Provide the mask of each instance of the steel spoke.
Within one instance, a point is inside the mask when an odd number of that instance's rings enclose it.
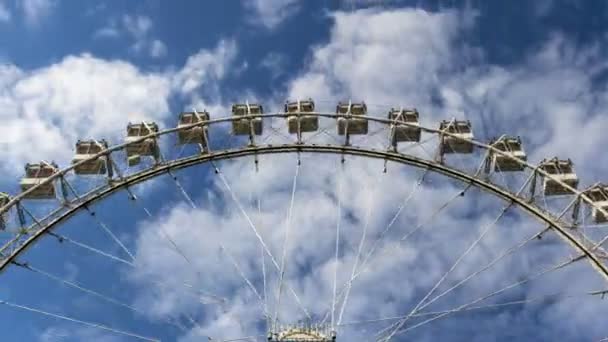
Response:
[[[140,340],[148,341],[153,342],[161,342],[161,340],[156,338],[148,337],[140,335],[130,332],[123,330],[116,329],[99,323],[89,322],[66,316],[45,311],[35,308],[10,302],[4,300],[0,300],[0,305],[5,305],[14,308],[20,309],[26,311],[32,312],[51,317],[80,324],[99,329],[112,332],[121,335],[136,338]]]
[[[365,221],[360,241],[358,247],[357,252],[354,263],[352,269],[350,279],[347,283],[346,293],[344,296],[341,307],[336,326],[339,326],[342,320],[345,309],[347,305],[350,292],[352,285],[352,281],[358,268],[364,244],[365,244],[368,229],[371,218],[373,205],[374,205],[374,199],[377,193],[377,188],[379,188],[384,178],[382,176],[378,182],[377,186],[372,187],[371,191],[372,193],[370,197],[371,198],[366,215]]]
[[[279,315],[283,285],[284,278],[286,265],[287,253],[289,241],[293,211],[294,204],[298,178],[300,167],[299,161],[296,166],[292,184],[291,197],[288,209],[285,226],[285,233],[282,252],[281,263],[278,286],[277,293],[277,299],[275,311],[275,328],[278,323],[280,318]]]
[[[540,302],[552,300],[562,300],[578,298],[588,296],[599,296],[607,294],[608,290],[602,290],[598,291],[590,291],[576,294],[565,292],[561,292],[519,300],[483,305],[467,307],[457,312],[466,312],[493,309],[503,307],[522,305],[535,302]],[[348,322],[338,325],[338,327],[370,324],[388,321],[394,321],[403,319],[408,316],[395,316]],[[447,313],[453,313],[453,310],[444,310],[442,311],[420,312],[412,315],[412,317],[416,317],[435,316]]]
[[[117,299],[112,298],[106,295],[100,293],[94,290],[89,289],[75,282],[64,279],[58,276],[54,275],[32,266],[28,263],[12,262],[16,265],[22,268],[41,275],[60,283],[71,287],[93,296],[101,299],[109,303],[126,308],[136,313],[140,314],[144,317],[146,315],[144,311]],[[181,328],[180,326],[174,323],[167,319],[166,322],[179,328]]]
[[[459,312],[480,302],[493,297],[512,288],[523,285],[546,274],[563,268],[577,261],[581,260],[581,258],[571,258],[554,266],[545,269],[532,275],[513,283],[493,292],[483,296],[468,303],[460,305],[456,308],[424,321],[402,330],[397,331],[394,335],[402,334],[406,332],[414,329],[451,314]],[[386,338],[381,341],[387,341]]]
[[[269,257],[277,271],[280,272],[280,266],[264,241],[255,225],[252,221],[250,217],[244,209],[240,201],[230,186],[227,180],[223,174],[215,164],[214,162],[211,162],[216,172],[219,176],[224,185],[229,192],[232,199],[244,218],[245,218],[249,226],[252,230],[266,253]],[[312,321],[312,318],[309,313],[303,305],[299,297],[293,288],[287,284],[288,288],[296,300],[297,304],[306,316]]]
[[[333,295],[331,313],[331,324],[332,330],[335,326],[335,309],[337,297],[337,276],[338,272],[339,252],[340,230],[341,221],[342,217],[342,182],[343,172],[338,172],[337,183],[337,215],[336,228],[335,251],[334,269],[333,286]],[[344,164],[342,162],[339,167],[339,171],[343,171],[342,169]]]

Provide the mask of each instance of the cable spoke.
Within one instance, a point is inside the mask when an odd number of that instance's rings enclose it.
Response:
[[[377,238],[374,241],[371,246],[362,263],[362,267],[365,267],[374,254],[379,242],[380,242],[396,222],[407,205],[413,197],[422,184],[424,179],[428,172],[428,169],[425,170],[415,184],[410,192],[405,198],[401,204],[396,212]]]
[[[468,303],[460,305],[456,308],[424,321],[402,330],[396,331],[394,335],[402,334],[436,320],[463,310],[487,299],[491,298],[512,288],[523,285],[546,274],[563,268],[577,261],[582,260],[581,258],[571,258],[554,266],[545,269],[532,275],[513,283],[493,292],[483,296]],[[387,341],[386,337],[383,341]]]
[[[62,278],[44,271],[32,266],[28,263],[13,262],[16,266],[44,276],[50,279],[63,284],[77,289],[90,295],[94,296],[112,304],[126,308],[143,316],[145,316],[145,312],[121,301],[87,288],[77,283]],[[179,328],[181,328],[180,326],[174,323],[167,319],[166,322]]]
[[[397,245],[393,245],[390,250],[385,250],[385,252],[390,252],[396,249],[405,241],[415,233],[425,227],[425,225],[433,221],[438,215],[442,211],[446,208],[454,201],[465,193],[469,187],[468,185],[465,189],[460,191],[433,212],[431,216],[407,233],[401,238],[397,241],[398,243]],[[358,278],[362,274],[366,271],[371,264],[371,255],[372,254],[368,253],[362,264],[361,268],[349,282],[343,286],[341,293],[345,292],[348,285]],[[328,315],[327,313],[322,321],[322,325],[327,319]]]
[[[262,246],[260,246],[260,251],[262,267],[263,285],[263,291],[264,305],[265,311],[269,313],[267,290],[267,280],[266,267],[265,254],[264,250]],[[259,195],[256,190],[256,198],[258,213],[259,216],[261,216],[261,203]],[[267,330],[270,329],[272,317],[268,317],[266,321],[267,323]]]
[[[55,237],[60,243],[67,242],[79,247],[87,250],[94,253],[122,263],[130,266],[135,267],[135,264],[132,262],[124,259],[90,246],[86,244],[67,237],[53,232],[47,231],[46,233],[51,236]]]
[[[339,326],[342,320],[345,309],[347,305],[350,292],[352,285],[352,280],[357,270],[367,235],[367,232],[371,218],[372,210],[374,204],[374,200],[377,193],[377,188],[379,188],[384,178],[382,176],[378,182],[377,186],[372,187],[371,194],[367,212],[360,241],[358,247],[357,252],[354,263],[352,268],[350,280],[347,283],[346,293],[343,300],[338,318],[337,326]]]
[[[259,242],[270,259],[272,263],[278,272],[280,272],[280,266],[276,260],[261,236],[258,230],[247,213],[244,209],[240,201],[230,186],[222,172],[218,168],[213,161],[211,163],[224,185],[229,192],[232,199],[239,210],[256,236]],[[293,288],[287,284],[287,286],[291,293],[294,297],[298,305],[308,319],[312,321],[312,318],[309,313],[303,305],[299,297]]]
[[[100,227],[106,232],[108,236],[110,236],[112,240],[114,240],[125,253],[130,257],[132,261],[135,261],[135,258],[132,252],[129,251],[129,250],[107,226],[104,222],[100,220],[95,216],[94,216]]]
[[[168,232],[164,229],[162,225],[158,225],[159,229],[156,231],[162,239],[163,238],[170,243],[171,249],[181,256],[186,262],[192,270],[199,278],[202,276],[200,271],[197,270],[193,262],[187,257],[185,253],[178,245]],[[178,188],[182,194],[194,209],[198,208],[192,199],[181,185],[178,180],[169,169],[168,173],[172,178]],[[153,215],[150,212],[141,202],[140,205],[148,217],[149,219],[153,219]],[[221,301],[219,302],[225,302],[226,299],[219,296],[212,294],[208,293],[206,294]],[[137,197],[131,193],[131,198],[133,202],[137,202]]]
[[[161,342],[161,340],[156,338],[148,337],[140,335],[130,332],[110,327],[99,323],[89,322],[66,316],[45,311],[27,306],[17,304],[3,300],[0,300],[0,304],[19,309],[26,311],[32,312],[51,317],[76,323],[103,330],[112,332],[120,335],[127,336],[135,338],[146,341],[155,342]]]
[[[387,337],[384,341],[389,341],[400,328],[408,321],[411,316],[420,310],[429,305],[434,301],[438,299],[438,297],[435,298],[430,302],[425,305],[425,301],[429,298],[461,262],[493,228],[497,227],[498,222],[514,204],[512,201],[506,207],[502,209],[498,216],[482,230],[480,234],[458,258],[427,293],[415,306],[405,318],[398,323],[392,332]],[[516,195],[519,195],[525,188],[525,183],[519,190]],[[440,295],[444,295],[450,291],[447,291]]]
[[[238,274],[248,286],[256,296],[259,299],[262,310],[264,313],[266,320],[270,318],[266,303],[253,284],[247,277],[230,252],[224,244],[219,242],[220,250],[224,252],[228,257],[228,258],[235,268]],[[199,208],[188,193],[184,188],[180,186],[176,176],[172,175],[175,182],[179,189],[182,194],[195,210]]]
[[[264,301],[259,293],[255,287],[252,283],[247,277],[234,258],[227,248],[222,244],[220,244],[220,249],[226,254],[237,271],[239,275],[249,287],[259,300],[261,307],[266,319],[268,319],[269,315],[265,308]]]
[[[341,192],[342,194],[342,180],[343,172],[338,172],[337,183],[337,216],[336,229],[335,252],[334,268],[333,289],[333,295],[331,313],[331,326],[333,330],[335,326],[335,309],[337,297],[337,279],[339,256],[340,226],[341,225],[342,209]],[[343,171],[342,169],[344,164],[342,162],[339,167],[339,171]]]
[[[449,293],[462,285],[479,274],[492,267],[493,266],[505,257],[512,254],[524,246],[531,241],[536,239],[541,236],[541,235],[550,228],[546,228],[539,232],[536,233],[524,240],[520,243],[508,249],[502,253],[497,257],[485,266],[478,270],[472,273],[451,287],[435,297],[418,309],[422,310],[431,304]],[[566,213],[569,208],[574,202],[572,202],[569,206],[564,209],[557,218],[559,219]],[[518,194],[525,188],[525,183],[518,193]],[[503,212],[501,215],[505,213]]]
[[[313,134],[312,134],[308,137],[302,140],[302,143],[307,144],[316,137],[321,135],[322,134],[328,134],[327,131],[329,129],[333,127],[335,127],[336,123],[334,120],[331,120],[331,122],[328,126],[319,128],[319,130]],[[333,139],[337,141],[334,137],[329,134]]]
[[[266,335],[260,335],[256,336],[250,336],[237,338],[227,339],[223,339],[219,342],[227,342],[246,341],[255,341],[259,338],[266,337]]]
[[[291,222],[292,216],[298,177],[300,168],[300,162],[296,166],[295,173],[293,178],[291,194],[291,198],[286,219],[285,235],[284,237],[282,254],[281,263],[277,293],[277,302],[275,310],[275,328],[279,321],[279,315],[283,285],[283,280],[284,280],[287,252],[289,241],[291,226]]]
[[[447,271],[442,276],[435,284],[410,312],[404,319],[400,321],[398,325],[394,328],[393,332],[388,335],[385,341],[389,341],[400,328],[408,321],[412,314],[416,313],[419,309],[424,303],[435,291],[444,281],[448,276],[460,263],[477,245],[483,238],[489,232],[495,227],[497,223],[504,215],[511,206],[513,204],[510,204],[502,210],[495,220],[494,220],[483,229],[481,233],[470,245],[457,259]]]
[[[130,257],[132,261],[135,261],[135,258],[133,254],[113,232],[109,228],[96,214],[92,209],[85,205],[84,208],[90,215],[93,219],[112,240]],[[81,200],[81,196],[77,192],[75,188],[63,177],[62,180],[66,184],[68,188],[73,194],[79,202]]]
[[[107,258],[111,260],[119,262],[132,267],[136,269],[141,269],[134,263],[129,261],[100,250],[83,243],[77,241],[60,234],[52,232],[48,232],[46,233],[56,238],[60,242],[68,242],[75,245],[88,251],[99,255]],[[197,290],[196,289],[197,295],[202,295],[208,297],[214,297],[216,302],[225,302],[226,299],[213,294],[204,292],[205,291]],[[186,283],[182,283],[182,285],[193,290],[195,288],[191,285]],[[165,282],[155,281],[157,283],[162,284],[166,284]],[[173,287],[170,284],[169,287]]]
[[[535,302],[539,302],[557,300],[562,300],[578,298],[588,296],[599,296],[608,294],[608,290],[602,290],[598,291],[591,291],[575,294],[565,292],[561,292],[519,300],[483,305],[467,307],[457,312],[465,312],[485,310],[511,306],[522,305]],[[338,327],[370,324],[388,321],[392,321],[404,319],[407,315],[384,317],[373,319],[348,322],[338,325]],[[452,313],[453,310],[442,310],[444,311],[420,312],[412,315],[412,317],[416,317],[435,316],[447,313]]]

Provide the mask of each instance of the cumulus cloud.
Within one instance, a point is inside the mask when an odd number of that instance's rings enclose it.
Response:
[[[51,12],[55,5],[54,1],[50,0],[25,0],[19,3],[22,8],[25,20],[28,25],[35,26],[39,24],[41,20],[48,16]]]
[[[25,0],[20,2],[16,2],[15,6],[23,12],[23,17],[26,24],[32,27],[38,26],[44,18],[50,15],[55,5],[54,1],[50,0]],[[0,23],[7,23],[13,18],[13,14],[5,1],[0,1]]]
[[[107,138],[115,141],[120,135],[116,122],[140,121],[144,119],[159,120],[168,114],[167,98],[171,90],[171,85],[164,75],[142,73],[134,66],[125,62],[101,60],[87,54],[78,56],[71,56],[52,66],[29,72],[22,71],[14,67],[5,67],[2,88],[2,101],[7,109],[2,116],[1,140],[3,169],[14,171],[14,165],[23,165],[27,162],[47,159],[65,163],[76,140],[80,138]]]
[[[29,71],[23,70],[13,65],[1,65],[0,70],[0,101],[5,109],[0,116],[3,124],[0,130],[0,151],[1,169],[12,174],[20,173],[24,164],[41,160],[54,160],[63,165],[69,163],[74,143],[79,139],[107,139],[115,144],[122,141],[125,125],[129,122],[148,120],[160,122],[171,115],[168,102],[171,96],[193,91],[202,84],[207,84],[211,87],[215,82],[220,82],[231,59],[226,56],[236,54],[234,42],[223,42],[212,51],[202,50],[192,56],[182,69],[159,72],[144,72],[128,62],[116,60],[103,60],[88,54],[67,57],[51,66]]]
[[[281,53],[275,52],[270,52],[264,57],[260,63],[260,67],[267,69],[270,73],[273,80],[285,72],[285,68],[287,61],[287,57]]]
[[[167,55],[167,48],[165,43],[159,39],[153,37],[151,33],[153,28],[153,23],[150,17],[142,15],[124,15],[120,18],[110,18],[107,22],[105,26],[100,28],[94,33],[94,37],[98,38],[115,39],[125,36],[132,41],[131,50],[136,53],[144,53],[153,58],[161,58]]]
[[[286,20],[297,13],[300,8],[300,5],[297,0],[245,0],[244,3],[246,8],[254,12],[254,15],[248,16],[252,24],[261,26],[269,30],[275,29],[281,25]]]
[[[137,38],[143,38],[149,32],[152,27],[152,21],[149,17],[140,15],[136,16],[125,15],[122,19],[123,24],[125,29],[133,36]]]
[[[102,342],[120,342],[125,341],[124,339],[108,333],[104,333],[92,328],[82,328],[52,327],[44,330],[40,335],[38,341],[41,342],[54,342],[65,341],[70,339],[85,340],[92,340]]]
[[[0,22],[4,22],[5,23],[10,21],[12,16],[11,13],[3,2],[0,2]]]
[[[476,14],[447,11],[433,14],[420,10],[381,12],[374,10],[361,10],[351,14],[337,12],[329,43],[314,50],[312,59],[307,71],[292,82],[287,92],[288,97],[307,96],[314,98],[337,100],[341,99],[366,100],[371,103],[419,108],[422,123],[436,127],[438,120],[454,117],[471,119],[478,138],[486,141],[504,134],[521,136],[534,162],[557,155],[564,158],[572,158],[587,179],[586,184],[594,183],[608,165],[596,159],[606,138],[601,132],[605,119],[603,114],[606,92],[595,87],[594,79],[606,69],[599,45],[581,49],[563,37],[555,35],[520,65],[504,67],[484,63],[482,55],[476,47],[460,44],[454,40],[467,35],[474,22]],[[585,136],[590,138],[574,143],[576,136]]]
[[[211,50],[202,49],[188,58],[184,66],[176,75],[174,79],[176,90],[183,95],[191,95],[202,87],[205,86],[202,90],[217,94],[216,81],[223,78],[228,72],[227,66],[233,64],[237,51],[237,47],[235,41],[229,40],[222,40],[215,49]]]
[[[160,58],[166,56],[167,52],[167,48],[166,45],[160,40],[156,39],[151,42],[150,47],[150,56],[154,58]]]

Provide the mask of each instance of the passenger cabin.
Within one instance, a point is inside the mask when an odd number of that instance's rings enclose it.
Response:
[[[0,192],[0,208],[5,207],[3,206],[7,205],[10,200],[10,198],[9,194],[2,192]]]
[[[549,160],[543,160],[539,166],[539,168],[543,170],[552,177],[544,177],[543,184],[543,189],[545,196],[560,195],[564,195],[573,193],[569,189],[565,188],[560,182],[562,182],[571,187],[576,189],[578,185],[579,180],[573,169],[573,164],[571,160],[559,160],[557,157]]]
[[[250,117],[253,115],[259,115],[263,114],[263,109],[262,105],[245,103],[246,104],[234,104],[232,107],[232,115],[239,118],[232,121],[232,131],[233,135],[261,135],[263,131],[263,124],[262,117]]]
[[[72,161],[72,164],[76,164],[80,162],[85,161],[81,164],[74,167],[74,172],[78,175],[95,175],[106,174],[107,170],[107,163],[108,159],[107,156],[102,156],[91,160],[87,160],[102,151],[108,148],[108,143],[104,140],[99,141],[95,140],[89,140],[85,141],[79,140],[76,144],[76,153]]]
[[[452,153],[468,154],[473,152],[474,145],[472,144],[473,136],[471,123],[467,120],[445,120],[440,123],[439,131],[440,130],[451,134],[451,136],[441,134],[441,154]]]
[[[136,140],[159,131],[158,125],[153,122],[143,122],[141,123],[129,123],[127,127],[127,132],[126,143],[129,144],[125,147],[129,166],[134,166],[140,163],[141,159],[141,156],[149,156],[158,157],[159,150],[158,148],[157,139],[153,137],[138,141]]]
[[[206,124],[205,125],[195,126],[188,129],[182,129],[178,131],[178,145],[195,144],[199,144],[205,147],[207,146],[207,138],[208,128]],[[208,112],[203,111],[201,112],[183,112],[180,114],[177,128],[179,128],[204,121],[208,121],[210,117]]]
[[[392,142],[393,146],[396,146],[398,142],[420,142],[421,130],[419,126],[419,112],[415,109],[391,109],[388,114],[388,119],[394,122],[394,126],[392,134]]]
[[[520,138],[503,136],[491,145],[505,154],[493,153],[492,156],[495,172],[511,172],[524,170],[525,166],[523,163],[519,163],[517,160],[527,161],[527,156],[523,148],[522,143]]]
[[[340,102],[336,108],[336,114],[348,115],[345,117],[338,117],[338,134],[343,135],[347,134],[352,135],[364,135],[368,133],[368,119],[359,117],[367,114],[367,107],[364,102],[358,103],[351,103],[350,101],[347,103]]]
[[[608,185],[604,184],[598,184],[585,191],[585,195],[586,195],[590,198],[594,205],[592,208],[592,217],[595,223],[603,223],[608,222],[608,216],[604,215],[598,208],[598,207],[608,212]]]
[[[10,200],[10,196],[6,193],[2,192],[0,192],[0,209],[8,204]],[[7,212],[0,214],[0,230],[2,230],[2,231],[6,229],[6,222]]]
[[[290,134],[294,134],[317,131],[319,124],[318,116],[314,115],[306,115],[315,111],[315,105],[312,99],[301,100],[285,103],[285,113],[290,114],[287,116],[288,130]]]
[[[25,169],[25,175],[20,182],[21,191],[24,192],[40,184],[57,172],[58,168],[56,164],[52,163],[43,162],[35,164],[26,164]],[[36,189],[24,196],[24,198],[31,199],[52,199],[56,198],[56,195],[54,182],[51,181],[43,185],[38,186]]]

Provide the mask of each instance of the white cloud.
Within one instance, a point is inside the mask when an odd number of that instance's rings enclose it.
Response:
[[[264,27],[269,30],[272,30],[276,28],[299,11],[300,7],[297,0],[244,0],[245,7],[253,11],[253,14],[247,16],[252,24]]]
[[[109,333],[101,332],[99,329],[89,328],[57,327],[51,327],[44,330],[40,335],[38,341],[41,342],[55,342],[66,341],[71,339],[84,340],[92,340],[100,342],[123,342],[125,339]]]
[[[122,24],[123,22],[124,27],[130,34],[136,38],[142,38],[148,34],[152,27],[152,21],[149,17],[140,15],[136,16],[124,15],[122,19]]]
[[[203,87],[205,91],[216,92],[215,85],[215,81],[223,78],[228,72],[227,66],[233,64],[237,51],[236,43],[231,40],[222,40],[214,50],[206,50],[202,49],[188,58],[184,66],[176,75],[174,80],[177,91],[185,95],[189,95]]]
[[[388,106],[411,106],[420,109],[422,122],[435,127],[440,119],[455,117],[471,119],[478,137],[485,140],[505,134],[520,135],[527,146],[533,162],[556,155],[575,160],[589,184],[599,180],[608,163],[597,159],[606,138],[600,131],[605,124],[605,102],[608,94],[601,89],[594,89],[593,78],[607,67],[601,56],[603,42],[581,50],[561,36],[553,37],[521,64],[508,67],[487,65],[475,47],[458,44],[454,41],[470,28],[476,14],[449,11],[432,14],[419,10],[380,12],[373,10],[361,10],[352,14],[344,13],[335,14],[335,25],[332,30],[330,42],[314,50],[312,60],[306,71],[292,82],[287,92],[289,98],[304,97],[338,100],[350,98]],[[574,143],[580,135],[590,138]]]
[[[114,143],[121,142],[127,122],[132,121],[151,120],[159,122],[175,114],[170,112],[168,101],[173,94],[184,94],[184,90],[191,92],[204,83],[212,88],[216,82],[221,82],[227,67],[232,61],[227,55],[229,49],[232,56],[236,51],[235,42],[221,42],[215,50],[201,50],[181,69],[162,72],[144,72],[128,62],[103,60],[87,54],[66,57],[62,61],[47,67],[26,72],[13,65],[0,65],[0,102],[4,109],[0,115],[3,124],[0,128],[0,169],[13,175],[22,173],[22,166],[27,162],[35,162],[41,159],[54,160],[63,165],[69,163],[74,144],[78,139],[105,138]]]
[[[150,56],[154,58],[158,58],[166,56],[167,52],[167,48],[165,44],[161,41],[157,39],[156,39],[151,42],[150,47]]]
[[[28,25],[35,26],[39,24],[41,20],[49,15],[53,9],[55,5],[54,1],[50,0],[24,0],[19,3],[22,8],[25,20]]]
[[[264,57],[260,63],[260,67],[267,69],[270,73],[273,79],[279,76],[284,73],[285,73],[285,69],[287,61],[287,57],[281,53],[275,52],[270,52]]]
[[[312,61],[306,73],[294,81],[291,86],[290,95],[309,96],[316,98],[326,98],[330,95],[339,98],[368,99],[372,102],[393,105],[407,104],[430,105],[432,94],[426,90],[439,86],[441,74],[452,70],[455,56],[459,55],[458,47],[452,41],[469,26],[471,14],[459,15],[455,12],[449,12],[433,14],[420,10],[407,10],[384,12],[373,10],[361,10],[353,13],[337,12],[334,16],[335,24],[332,28],[330,42],[314,50]]]
[[[131,50],[136,53],[144,53],[153,58],[161,58],[167,55],[167,48],[164,42],[152,36],[153,23],[151,18],[147,16],[141,15],[131,16],[133,15],[123,15],[120,19],[116,18],[110,18],[104,27],[99,28],[93,35],[95,38],[118,39],[124,36],[132,41]]]
[[[0,2],[0,22],[4,22],[5,23],[10,21],[12,16],[11,13],[7,7],[3,2]]]
[[[4,82],[0,96],[7,109],[2,113],[1,152],[5,170],[14,169],[9,165],[22,165],[26,162],[47,159],[65,163],[77,139],[82,138],[108,138],[115,141],[121,136],[122,128],[115,125],[119,122],[138,121],[143,119],[160,120],[168,114],[167,98],[171,90],[169,81],[164,75],[143,73],[133,66],[124,62],[102,60],[86,55],[67,57],[57,64],[31,72],[25,72],[12,67],[11,75],[3,77]]]
[[[93,35],[94,38],[116,38],[120,37],[122,26],[121,27],[122,22],[115,17],[109,18],[104,26],[96,30]]]

